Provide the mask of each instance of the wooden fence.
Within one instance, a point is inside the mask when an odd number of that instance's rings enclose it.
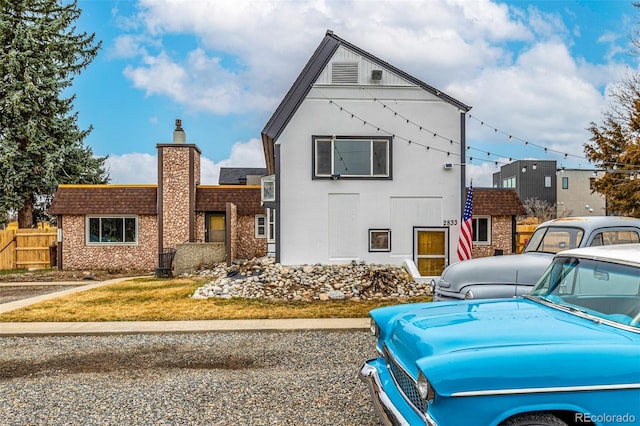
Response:
[[[518,224],[516,227],[516,253],[521,253],[535,230],[539,224]]]
[[[0,231],[0,270],[9,269],[48,268],[56,261],[50,258],[50,246],[56,242],[57,238],[57,228],[43,228],[41,229],[12,229]]]

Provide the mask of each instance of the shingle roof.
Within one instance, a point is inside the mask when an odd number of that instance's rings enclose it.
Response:
[[[237,210],[239,215],[264,214],[264,208],[260,207],[261,201],[260,186],[248,185],[230,185],[226,186],[198,186],[196,190],[196,211],[217,211],[221,212],[225,211],[227,202],[231,202],[237,206]]]
[[[437,89],[427,84],[373,55],[335,35],[332,31],[328,30],[323,39],[263,129],[262,134],[263,147],[269,172],[274,173],[275,167],[273,160],[273,145],[311,89],[312,84],[316,81],[337,49],[342,46],[383,67],[464,111],[470,111],[470,107]]]
[[[266,168],[226,168],[224,167],[220,169],[218,184],[221,185],[235,185],[240,184],[241,180],[246,179],[247,175],[255,175],[264,176],[268,173]]]
[[[505,188],[474,188],[473,199],[473,215],[509,216],[516,216],[526,214],[524,207],[515,189]],[[465,192],[465,198],[468,191],[468,188]]]
[[[138,214],[157,215],[157,187],[153,185],[60,185],[55,193],[49,213],[53,215],[116,214]],[[225,211],[227,201],[237,205],[239,215],[264,214],[264,208],[260,207],[260,187],[249,185],[234,185],[232,186],[197,186],[196,191],[196,211]]]
[[[53,215],[63,215],[68,214],[72,215],[93,214],[144,214],[153,215],[157,214],[157,187],[153,185],[59,185],[48,212]]]

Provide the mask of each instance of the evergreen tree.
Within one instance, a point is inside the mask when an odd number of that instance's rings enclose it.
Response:
[[[76,1],[54,0],[0,0],[0,66],[2,78],[0,85],[0,192],[0,217],[6,217],[12,212],[18,212],[19,227],[31,227],[34,223],[34,208],[42,212],[50,202],[58,184],[71,183],[105,183],[109,180],[105,168],[106,157],[94,157],[90,148],[83,145],[83,141],[92,129],[80,130],[77,121],[77,112],[73,111],[74,94],[66,98],[64,92],[71,86],[73,78],[96,57],[101,43],[94,41],[95,34],[76,33],[75,22],[81,14]]]

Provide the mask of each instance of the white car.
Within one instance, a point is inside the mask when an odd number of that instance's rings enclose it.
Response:
[[[434,288],[434,301],[467,299],[507,298],[528,294],[550,263],[556,253],[572,248],[631,243],[640,243],[640,219],[615,216],[590,216],[560,218],[545,222],[538,226],[529,241],[522,254],[477,258],[452,264],[445,269]]]

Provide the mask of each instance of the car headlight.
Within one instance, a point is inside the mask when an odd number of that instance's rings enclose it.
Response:
[[[377,338],[380,334],[380,330],[378,325],[377,324],[374,319],[371,319],[370,324],[370,329],[373,336]]]
[[[465,293],[465,297],[463,298],[468,299],[474,299],[474,295],[472,291],[470,290]]]
[[[428,381],[424,375],[419,371],[417,382],[417,389],[420,396],[423,400],[430,401],[434,399],[435,394],[433,389]]]

